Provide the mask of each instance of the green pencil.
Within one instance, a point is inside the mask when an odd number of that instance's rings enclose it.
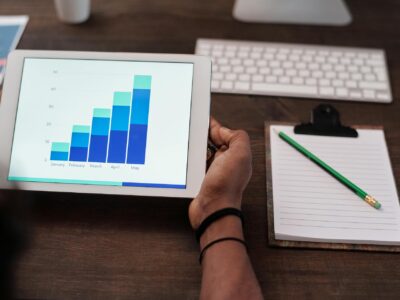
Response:
[[[319,158],[294,140],[283,132],[281,131],[279,132],[274,129],[274,130],[279,136],[281,138],[301,153],[319,166],[355,193],[362,199],[366,202],[373,207],[377,209],[381,208],[381,204],[377,200],[355,184],[348,179],[337,171],[324,162]]]

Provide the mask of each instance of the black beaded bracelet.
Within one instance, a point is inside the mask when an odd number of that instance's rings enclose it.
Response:
[[[230,215],[236,216],[240,218],[242,222],[243,225],[244,223],[244,218],[242,212],[235,208],[229,207],[217,211],[213,213],[204,219],[198,228],[195,232],[196,237],[197,241],[200,241],[200,238],[205,231],[212,223],[221,218]]]
[[[199,256],[199,263],[201,264],[205,253],[207,249],[216,244],[225,241],[235,241],[240,243],[244,245],[247,251],[247,245],[245,241],[241,239],[234,237],[225,237],[213,241],[206,245],[202,250]]]

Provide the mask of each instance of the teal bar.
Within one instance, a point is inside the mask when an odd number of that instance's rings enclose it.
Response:
[[[134,78],[134,89],[150,89],[151,87],[151,81],[152,77],[147,75],[135,75]]]
[[[38,182],[59,183],[80,184],[101,185],[118,186],[122,186],[122,182],[102,181],[79,180],[65,179],[42,178],[38,178],[20,177],[9,176],[8,179],[10,181],[17,181]]]
[[[72,131],[76,133],[90,133],[90,126],[84,125],[74,125]]]
[[[106,118],[110,118],[111,114],[111,110],[110,109],[96,108],[93,111],[93,117]]]
[[[51,151],[58,152],[69,152],[70,145],[69,143],[53,142],[52,144]]]
[[[131,93],[129,92],[114,92],[113,105],[116,106],[130,106],[131,100]]]

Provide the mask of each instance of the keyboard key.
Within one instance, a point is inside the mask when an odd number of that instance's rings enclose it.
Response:
[[[299,76],[303,77],[307,77],[310,76],[310,71],[308,70],[301,70],[298,72]]]
[[[238,73],[243,73],[244,71],[244,67],[242,66],[236,66],[233,68],[233,72]]]
[[[236,82],[235,85],[235,89],[243,91],[249,90],[250,88],[250,84],[247,82]]]
[[[269,64],[270,67],[275,68],[281,67],[280,66],[280,61],[271,61]]]
[[[279,77],[279,83],[286,84],[290,83],[290,77],[284,76],[283,77]]]
[[[265,92],[277,93],[292,94],[303,94],[314,95],[318,92],[316,87],[308,86],[298,86],[287,84],[280,84],[260,83],[255,83],[251,86],[254,91]]]
[[[375,96],[375,91],[371,90],[364,90],[363,92],[363,96],[368,99],[373,99]]]
[[[223,74],[221,73],[214,73],[213,75],[213,79],[219,80],[223,78]]]
[[[259,60],[256,62],[256,66],[260,67],[264,67],[267,66],[267,61],[265,60]]]
[[[314,86],[317,85],[317,80],[314,78],[307,78],[305,83],[307,84],[305,85],[310,85]]]
[[[329,86],[331,82],[330,81],[329,79],[320,79],[319,81],[319,85],[322,86]]]
[[[240,65],[241,63],[241,59],[235,58],[234,58],[230,60],[230,64],[233,66]]]
[[[378,99],[385,100],[390,100],[390,97],[388,93],[377,93],[376,95]]]
[[[231,81],[236,80],[237,76],[238,75],[234,73],[230,73],[225,75],[225,79]]]
[[[293,84],[300,85],[302,85],[304,83],[304,79],[300,77],[294,77],[292,80]]]
[[[297,75],[297,70],[293,69],[287,69],[289,70],[285,70],[287,71],[285,72],[287,76],[291,76],[292,77]]]
[[[375,75],[371,74],[365,74],[364,77],[366,81],[375,81],[376,79]]]
[[[232,89],[233,87],[233,82],[229,81],[223,81],[221,84],[221,88],[224,89]]]
[[[260,68],[260,71],[259,69],[260,74],[270,74],[271,73],[271,69],[267,67],[263,67],[265,68]]]
[[[351,88],[356,88],[357,86],[357,82],[355,81],[349,80],[351,81],[346,81],[346,87]]]
[[[381,60],[367,60],[366,63],[367,65],[372,66],[383,66],[384,64],[385,63]]]
[[[274,69],[272,72],[273,75],[277,75],[277,76],[281,75],[285,74],[284,73],[283,69]]]
[[[253,75],[252,77],[252,81],[255,82],[262,82],[264,78],[263,77],[262,75]]]
[[[351,92],[350,93],[350,97],[358,99],[362,98],[362,93],[358,91],[353,91]]]
[[[255,67],[247,67],[246,69],[246,73],[249,74],[256,74],[257,72],[257,68]]]
[[[313,71],[312,73],[312,77],[317,78],[322,78],[324,74],[323,73],[322,71]]]
[[[252,52],[250,55],[251,58],[253,59],[257,59],[261,58],[261,53],[257,52]]]
[[[359,87],[365,89],[383,90],[387,89],[387,85],[386,83],[376,82],[365,82],[361,81],[363,82],[359,82]]]
[[[348,89],[346,88],[337,88],[336,90],[336,94],[341,97],[346,97],[348,94]]]
[[[253,66],[255,63],[253,59],[246,59],[243,61],[243,65],[246,66]]]
[[[344,85],[344,84],[343,80],[335,79],[337,80],[333,80],[332,83],[332,85],[335,87],[343,87]]]
[[[265,81],[269,83],[273,83],[277,82],[277,77],[275,76],[266,76],[266,77]]]
[[[219,88],[220,82],[216,80],[212,80],[211,84],[211,88],[214,89],[215,89]]]
[[[226,65],[220,67],[220,71],[224,73],[230,72],[232,68],[230,67],[232,66]]]
[[[239,80],[244,81],[249,81],[250,79],[250,75],[246,74],[243,74],[239,75]]]
[[[320,87],[319,92],[322,95],[329,96],[334,95],[334,88],[332,87]]]
[[[362,79],[362,75],[359,73],[353,73],[352,75],[351,73],[351,78],[354,80],[361,80]]]
[[[287,59],[287,55],[286,54],[282,54],[280,53],[276,55],[276,59],[277,59],[282,61]]]
[[[268,60],[273,60],[274,58],[274,54],[272,53],[266,52],[268,53],[265,53],[263,57]]]
[[[289,61],[287,61],[282,64],[283,68],[287,69],[289,68],[293,68],[294,65],[293,62]]]

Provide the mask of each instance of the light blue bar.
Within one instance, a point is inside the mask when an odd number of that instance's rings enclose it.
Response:
[[[10,181],[18,181],[37,182],[58,183],[76,184],[93,185],[103,185],[118,186],[122,186],[122,182],[102,181],[79,180],[65,179],[40,178],[21,177],[9,176],[8,179]]]
[[[134,78],[134,89],[151,89],[151,86],[152,76],[146,75],[135,75]]]

